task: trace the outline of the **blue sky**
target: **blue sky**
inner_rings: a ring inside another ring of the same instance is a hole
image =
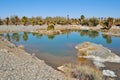
[[[44,17],[49,16],[55,17],[53,16],[64,16],[64,18],[67,14],[68,15],[73,18],[79,18],[82,14],[86,16],[87,17],[94,17],[92,16],[99,17],[109,17],[109,16],[118,18],[119,17],[120,19],[120,0],[0,0],[0,16],[1,18],[5,18],[7,16],[18,15],[19,17],[24,16],[30,17],[35,16],[40,16]]]

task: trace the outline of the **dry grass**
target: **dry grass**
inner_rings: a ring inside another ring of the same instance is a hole
[[[68,79],[72,78],[76,78],[78,80],[102,80],[102,74],[100,70],[96,68],[91,67],[86,65],[76,65],[70,64],[66,64],[63,66],[63,70],[68,77]]]

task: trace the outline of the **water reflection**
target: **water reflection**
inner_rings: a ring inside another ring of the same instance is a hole
[[[22,37],[24,41],[27,41],[28,39],[28,34],[30,33],[24,32],[23,31],[23,36]]]
[[[40,39],[45,36],[45,35],[36,33],[25,32],[21,32],[19,33],[8,33],[4,34],[4,36],[7,40],[12,41],[14,41],[19,42],[20,40],[27,41],[28,41],[30,35],[31,37],[31,34],[33,38],[33,36],[36,37],[38,39]],[[89,38],[93,38],[93,39],[98,37],[99,36],[99,32],[95,31],[83,30],[63,30],[61,31],[63,35],[66,34],[68,35],[72,33],[73,32],[79,33],[81,38],[83,36],[88,36]],[[102,36],[105,40],[106,38],[106,43],[111,44],[112,42],[111,36],[105,35],[102,34]],[[47,37],[49,40],[53,40],[55,37],[60,35],[61,34],[58,34],[54,35],[46,35]]]
[[[11,41],[10,35],[7,33],[5,37],[8,41]],[[4,36],[4,35],[3,34],[3,36]]]
[[[89,36],[91,38],[97,38],[99,36],[99,32],[95,31],[84,30],[80,30],[82,31],[78,31],[80,32],[80,36]]]
[[[102,33],[102,37],[107,40],[105,41],[109,44],[113,43],[112,42],[111,36],[103,34]]]
[[[32,33],[33,36],[36,36],[36,38],[41,39],[43,35],[44,34]]]
[[[48,39],[53,40],[55,37],[55,35],[47,35],[48,37]]]

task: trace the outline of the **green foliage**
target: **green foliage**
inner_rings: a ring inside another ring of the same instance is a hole
[[[30,20],[30,21],[33,27],[36,23],[36,20],[33,16]]]
[[[94,18],[85,18],[85,16],[83,15],[80,16],[80,18],[69,18],[69,15],[65,16],[67,17],[62,17],[58,16],[54,17],[48,17],[44,18],[37,16],[39,17],[26,18],[28,17],[24,16],[20,19],[18,16],[13,16],[9,18],[9,17],[4,18],[6,19],[0,20],[0,25],[6,24],[7,25],[11,24],[14,25],[23,24],[24,26],[27,25],[34,25],[32,26],[37,25],[42,25],[47,24],[47,25],[51,24],[55,25],[59,24],[57,25],[69,25],[67,24],[76,25],[80,25],[85,26],[83,25],[88,26],[97,26],[99,24],[103,26],[104,28],[109,29],[113,26],[111,25],[115,25],[120,26],[120,18],[117,19],[109,17],[110,18],[105,18],[101,17],[97,18],[93,17]]]
[[[14,25],[18,25],[19,21],[19,17],[17,16],[11,16],[10,19],[11,24]]]
[[[9,17],[6,17],[5,22],[6,25],[9,25],[10,20]]]
[[[15,25],[18,25],[19,21],[19,17],[18,16],[14,16],[15,21]]]
[[[120,19],[115,19],[114,25],[115,24],[116,26],[120,26]]]
[[[1,18],[0,19],[0,25],[3,25],[3,22]]]
[[[99,20],[96,18],[90,18],[88,23],[90,27],[91,26],[97,26],[99,24]]]
[[[47,30],[54,30],[54,25],[52,24],[48,24]]]
[[[108,18],[106,19],[108,20],[103,20],[102,22],[102,26],[106,29],[108,30],[112,27],[113,23],[113,21],[114,19],[110,17]]]
[[[85,16],[83,15],[81,15],[81,20],[84,20],[85,18]]]
[[[24,26],[27,24],[28,18],[25,16],[23,16],[21,20]]]
[[[39,20],[38,23],[39,25],[43,25],[44,24],[43,20]]]
[[[103,34],[102,33],[102,37],[107,40],[105,41],[109,44],[113,43],[112,42],[111,36]]]

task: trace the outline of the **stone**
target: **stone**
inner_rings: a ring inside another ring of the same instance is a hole
[[[117,75],[115,75],[115,73],[113,71],[109,70],[103,70],[102,72],[104,76],[113,77],[117,77]]]
[[[93,61],[93,64],[98,67],[105,67],[104,63],[99,61]]]
[[[19,45],[18,47],[19,49],[23,49],[24,51],[24,46],[23,45]]]
[[[104,47],[101,45],[100,45],[93,43],[88,42],[84,42],[84,43],[79,44],[75,47],[78,51],[78,57],[91,58],[94,60],[102,62],[115,62],[120,63],[120,57],[114,53],[110,52],[112,51],[108,49],[109,48]]]

